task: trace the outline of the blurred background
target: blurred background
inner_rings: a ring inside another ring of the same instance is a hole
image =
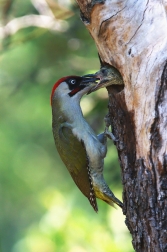
[[[124,223],[125,218],[119,208],[115,209],[103,202],[98,200],[99,212],[95,214],[87,199],[80,192],[75,185],[57,153],[52,136],[51,120],[50,94],[53,84],[60,78],[70,74],[81,75],[96,72],[99,68],[99,62],[94,42],[85,27],[80,20],[79,11],[75,1],[65,0],[0,0],[0,35],[1,39],[0,66],[0,162],[0,252],[123,252],[132,252],[131,237]],[[86,119],[98,134],[103,131],[104,127],[103,119],[107,112],[108,99],[106,90],[104,89],[83,98],[81,103]],[[110,187],[118,198],[122,200],[121,174],[116,150],[112,142],[108,140],[108,154],[105,160],[105,177]]]

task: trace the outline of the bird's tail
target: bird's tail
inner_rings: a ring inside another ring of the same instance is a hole
[[[118,205],[121,208],[123,208],[123,203],[117,198],[115,196],[106,183],[103,177],[99,176],[101,177],[100,180],[96,181],[94,179],[94,183],[95,182],[93,186],[94,186],[94,189],[96,197],[104,201],[110,205],[114,207],[114,203]]]
[[[103,200],[110,205],[114,207],[115,207],[114,202],[116,204],[121,208],[123,208],[123,204],[119,199],[115,197],[115,196],[111,191],[110,195],[106,194],[108,195],[104,194],[104,196],[105,196]]]

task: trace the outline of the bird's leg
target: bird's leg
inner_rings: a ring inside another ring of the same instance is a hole
[[[104,117],[105,125],[105,129],[104,133],[107,137],[115,142],[119,140],[117,139],[116,138],[113,134],[113,133],[109,131],[109,128],[111,124],[109,114],[108,114]]]
[[[105,127],[105,131],[102,133],[98,135],[97,136],[98,140],[103,144],[106,144],[107,138],[107,137],[112,140],[116,142],[117,141],[118,141],[115,136],[114,136],[112,132],[109,131],[109,128],[111,124],[110,121],[109,115],[108,114],[104,117]]]
[[[107,141],[106,134],[104,132],[98,135],[97,136],[98,140],[103,144],[106,144],[106,139]]]

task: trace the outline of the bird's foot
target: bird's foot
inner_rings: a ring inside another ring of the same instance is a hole
[[[104,132],[107,137],[115,142],[119,141],[118,140],[114,135],[114,134],[107,129],[105,129],[105,132]]]
[[[106,125],[104,133],[107,137],[115,142],[119,140],[117,139],[116,138],[113,134],[113,133],[109,131],[109,128],[111,124],[110,117],[108,113],[104,118],[105,125]]]

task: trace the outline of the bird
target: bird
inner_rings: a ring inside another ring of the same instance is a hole
[[[113,85],[124,85],[124,82],[122,77],[119,71],[114,67],[109,65],[110,64],[104,64],[99,71],[94,74],[89,74],[84,76],[86,77],[93,78],[98,78],[100,81],[98,83],[94,83],[94,84],[90,90],[89,90],[88,94],[89,94],[102,88],[107,87]]]
[[[55,144],[60,157],[65,165],[75,183],[80,190],[88,199],[95,212],[98,212],[97,198],[101,199],[113,207],[115,202],[120,207],[124,206],[121,201],[115,197],[106,182],[103,175],[104,159],[107,152],[107,131],[97,135],[95,133],[84,117],[80,105],[81,98],[90,91],[92,87],[100,79],[93,76],[76,76],[71,75],[59,79],[53,86],[50,99],[51,99],[52,115],[52,128]]]

